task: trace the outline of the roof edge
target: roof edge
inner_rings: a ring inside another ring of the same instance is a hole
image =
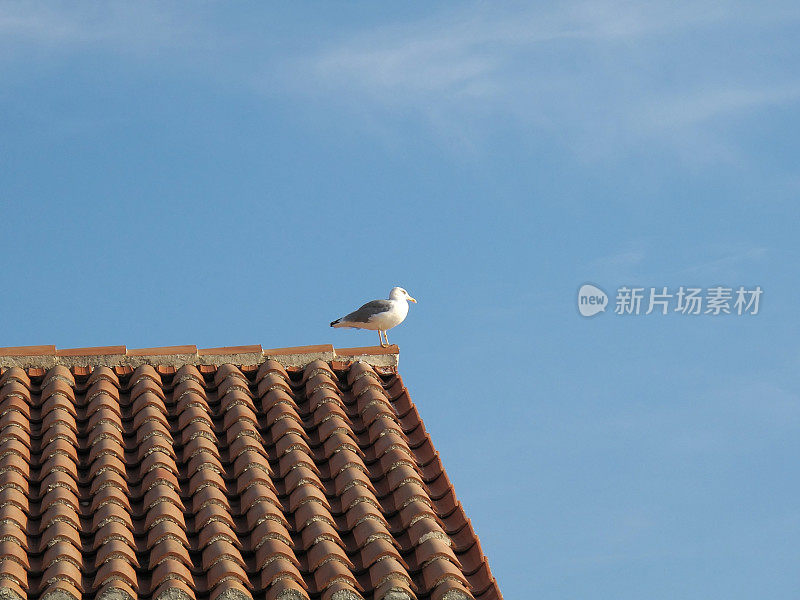
[[[0,368],[18,367],[25,368],[51,368],[58,365],[69,367],[121,366],[134,368],[146,364],[179,368],[185,365],[208,365],[231,364],[242,366],[258,365],[268,360],[274,360],[286,367],[303,367],[316,360],[345,362],[364,362],[376,367],[397,367],[399,362],[399,349],[397,345],[338,349],[329,344],[271,349],[264,349],[259,345],[223,347],[199,349],[195,346],[172,346],[156,348],[129,349],[124,346],[109,346],[89,348],[58,349],[54,346],[29,346],[0,348]]]

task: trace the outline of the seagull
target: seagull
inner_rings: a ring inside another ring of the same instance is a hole
[[[400,324],[406,318],[409,308],[408,302],[418,303],[406,290],[400,287],[395,287],[390,291],[389,299],[379,299],[368,302],[355,311],[330,323],[331,327],[343,327],[378,330],[381,347],[389,347],[387,330]]]

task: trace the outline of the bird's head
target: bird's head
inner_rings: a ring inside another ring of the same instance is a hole
[[[390,299],[397,300],[404,299],[410,302],[418,303],[416,299],[410,296],[410,295],[404,288],[398,287],[394,287],[391,291],[389,295]]]

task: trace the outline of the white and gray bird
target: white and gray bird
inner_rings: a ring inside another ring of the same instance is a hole
[[[408,302],[418,302],[406,290],[400,287],[395,287],[390,291],[389,299],[379,299],[368,302],[355,311],[348,314],[330,323],[331,327],[340,327],[357,328],[378,331],[381,346],[389,346],[387,330],[399,325],[406,318],[409,308]]]

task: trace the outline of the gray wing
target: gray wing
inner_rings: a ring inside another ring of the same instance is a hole
[[[365,304],[355,311],[341,318],[341,321],[367,323],[372,316],[391,310],[393,304],[388,300],[381,299],[371,301]]]

